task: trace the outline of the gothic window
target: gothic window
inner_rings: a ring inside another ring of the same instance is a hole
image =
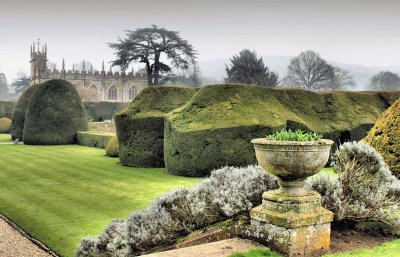
[[[132,86],[129,90],[129,100],[134,100],[137,94],[137,90],[136,87]]]
[[[91,100],[97,100],[97,87],[94,85],[92,85],[89,90]]]
[[[108,100],[117,100],[117,90],[115,86],[114,85],[110,87],[108,91]]]

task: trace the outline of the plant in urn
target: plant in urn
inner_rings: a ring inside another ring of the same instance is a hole
[[[330,239],[330,223],[333,219],[333,213],[327,210],[321,206],[321,197],[317,192],[304,189],[304,181],[309,177],[319,172],[327,164],[333,140],[322,139],[321,135],[314,133],[308,133],[300,131],[289,131],[283,130],[265,138],[252,139],[258,162],[265,170],[279,179],[279,189],[268,191],[263,194],[263,200],[261,205],[251,210],[250,214],[252,221],[252,226],[262,231],[260,240],[287,256],[318,256],[329,251]]]

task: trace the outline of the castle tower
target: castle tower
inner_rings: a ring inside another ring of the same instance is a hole
[[[36,50],[35,41],[31,47],[31,61],[30,59],[31,67],[31,78],[30,85],[32,85],[37,84],[42,82],[44,77],[46,77],[47,69],[47,45],[43,46],[41,50],[40,45],[40,39],[38,39],[37,46],[37,52]]]

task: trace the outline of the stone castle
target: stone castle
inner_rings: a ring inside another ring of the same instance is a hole
[[[105,72],[104,60],[103,62],[101,71],[93,71],[92,66],[86,68],[84,60],[80,70],[75,70],[74,67],[70,70],[65,70],[65,62],[63,58],[61,71],[55,68],[51,69],[48,68],[47,49],[47,44],[40,47],[40,43],[38,40],[37,47],[37,51],[35,43],[31,46],[31,61],[31,78],[30,85],[38,84],[51,79],[63,79],[68,81],[76,87],[83,101],[88,101],[95,102],[99,101],[120,102],[129,102],[133,100],[141,90],[147,87],[147,76],[142,72],[134,73],[133,69],[130,73],[120,72],[112,72],[111,66],[109,71]]]

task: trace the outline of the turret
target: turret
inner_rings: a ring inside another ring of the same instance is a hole
[[[41,83],[47,76],[47,46],[42,46],[42,50],[40,47],[40,39],[38,39],[37,46],[37,51],[36,49],[36,45],[35,41],[30,47],[31,57],[30,64],[31,62],[31,80],[30,85]]]
[[[82,66],[82,74],[85,74],[86,73],[85,62],[83,59]]]

